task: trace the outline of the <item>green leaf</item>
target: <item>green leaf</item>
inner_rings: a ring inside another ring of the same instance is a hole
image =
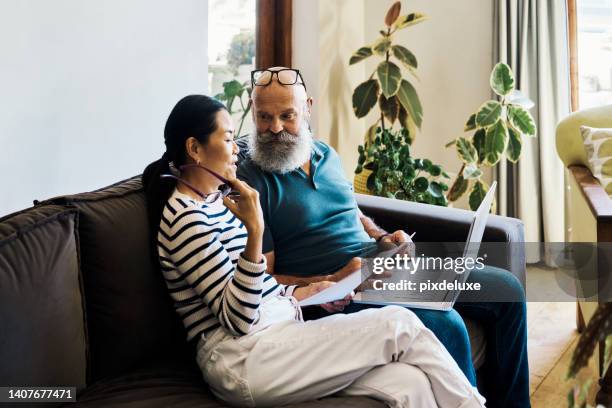
[[[534,107],[535,103],[531,100],[519,90],[514,90],[506,97],[506,101],[511,104],[519,105],[526,109],[530,109]]]
[[[244,87],[243,86],[239,81],[235,80],[230,80],[232,81],[224,82],[223,85],[224,93],[228,98],[233,97],[240,97],[244,91]]]
[[[392,97],[388,99],[383,95],[381,94],[379,98],[379,106],[385,118],[393,125],[397,119],[399,115],[399,110],[400,106],[396,96],[392,96]]]
[[[383,184],[378,177],[375,177],[374,182],[374,191],[379,195],[383,188]]]
[[[382,92],[386,98],[389,98],[397,93],[400,86],[401,74],[400,68],[392,62],[383,61],[378,65],[377,72],[381,87]]]
[[[523,108],[517,105],[509,105],[508,108],[508,117],[513,127],[518,130],[522,133],[529,136],[536,136],[536,128],[535,123],[533,118],[529,112]]]
[[[484,185],[486,184],[479,179],[474,185],[469,197],[469,206],[472,211],[476,211],[484,199],[485,195],[488,190],[488,186]]]
[[[365,117],[369,111],[370,111],[377,101],[379,90],[378,80],[374,79],[369,80],[364,82],[357,87],[354,92],[352,97],[353,109],[357,118]]]
[[[396,29],[401,29],[420,23],[424,21],[428,18],[425,14],[419,13],[410,13],[410,14],[398,17],[394,25]]]
[[[493,124],[500,118],[502,110],[502,105],[498,102],[494,100],[489,100],[482,105],[476,115],[475,122],[478,127],[484,127],[489,126]]]
[[[419,177],[414,180],[414,184],[415,188],[418,192],[424,192],[428,190],[429,184],[427,178],[423,177]]]
[[[470,163],[465,166],[463,171],[462,174],[463,178],[468,179],[466,180],[472,179],[476,179],[482,176],[483,172],[479,169],[475,163]]]
[[[448,201],[455,201],[459,199],[467,190],[469,185],[469,181],[464,179],[462,175],[458,175],[456,180],[453,184],[448,194]]]
[[[418,64],[417,60],[414,54],[406,48],[400,45],[394,45],[390,48],[392,48],[392,52],[395,57],[404,64],[405,67],[411,71],[417,68]]]
[[[464,126],[464,132],[467,132],[472,130],[476,128],[476,114],[472,114]]]
[[[435,177],[440,176],[442,172],[442,170],[440,166],[438,165],[432,165],[430,169],[430,174]]]
[[[397,96],[400,103],[406,110],[418,128],[420,129],[422,122],[423,111],[421,103],[414,87],[406,80],[402,79],[399,89],[397,92]]]
[[[408,183],[412,181],[412,180],[415,176],[416,172],[414,166],[408,164],[404,166],[403,171],[403,175],[404,181]]]
[[[386,52],[390,49],[391,41],[389,37],[381,37],[373,44],[372,48],[373,52],[379,56],[385,56]]]
[[[506,155],[509,161],[515,163],[519,160],[521,153],[522,143],[521,134],[511,127],[508,127],[508,135],[509,135],[507,148],[506,149]]]
[[[399,117],[398,115],[399,122],[402,127],[406,132],[405,140],[407,144],[412,144],[414,138],[414,134],[416,131],[416,125],[404,107],[400,103],[399,113]]]
[[[491,166],[497,163],[500,159],[506,147],[508,136],[507,129],[505,124],[500,118],[494,125],[489,127],[486,131],[485,140],[485,163]]]
[[[499,95],[502,96],[508,95],[514,88],[515,80],[512,71],[508,65],[500,62],[501,63],[496,64],[492,71],[490,78],[490,85],[494,92]]]
[[[478,153],[478,162],[480,163],[484,161],[485,153],[485,142],[486,130],[483,128],[477,130],[474,134],[472,138],[472,143],[476,149]]]
[[[464,163],[472,163],[476,161],[478,157],[478,153],[474,146],[472,145],[471,141],[462,137],[457,138],[455,143],[459,157]]]
[[[214,98],[220,101],[225,101],[226,99],[226,97],[224,93],[219,93],[215,95]]]
[[[428,191],[433,197],[438,198],[443,196],[443,192],[441,187],[439,183],[435,182],[431,182],[429,186],[429,187]]]
[[[365,59],[373,55],[372,47],[367,47],[362,47],[357,50],[351,57],[348,65],[352,65]]]

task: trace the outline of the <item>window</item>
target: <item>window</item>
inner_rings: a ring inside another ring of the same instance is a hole
[[[234,95],[238,86],[238,92],[244,87],[250,87],[250,71],[256,67],[261,68],[272,66],[291,66],[292,16],[292,0],[209,0],[208,19],[208,84],[209,94],[219,96],[223,93]],[[254,127],[249,115],[243,116],[248,103],[248,96],[245,90],[240,98],[235,97],[223,100],[230,110],[235,123],[238,136],[250,133]],[[231,82],[230,86],[223,86]]]
[[[250,78],[250,71],[255,67],[255,32],[256,0],[210,0],[208,13],[208,55],[209,89],[212,95],[222,92],[222,83],[234,79],[245,81]]]
[[[256,0],[210,0],[208,13],[208,87],[210,95],[224,94],[224,84],[234,84],[226,87],[227,94],[233,95],[236,91],[236,87],[250,87],[250,72],[255,68]],[[223,100],[230,110],[236,126],[236,131],[238,136],[252,132],[252,124],[249,115],[243,116],[248,103],[248,92],[243,92],[241,98],[236,97]]]
[[[577,108],[582,109],[609,104],[612,104],[612,0],[575,0],[575,15],[577,47],[577,72],[578,104]],[[572,17],[570,13],[570,28],[572,24]]]

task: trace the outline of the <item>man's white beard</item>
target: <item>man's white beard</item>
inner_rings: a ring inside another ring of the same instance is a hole
[[[312,150],[312,134],[306,124],[303,124],[299,130],[296,136],[284,130],[278,134],[274,134],[270,132],[258,133],[249,139],[249,151],[251,159],[260,167],[264,170],[270,172],[283,174],[297,169],[310,159]]]

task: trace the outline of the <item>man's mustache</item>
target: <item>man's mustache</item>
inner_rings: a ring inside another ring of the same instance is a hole
[[[283,131],[278,133],[266,132],[258,134],[259,142],[265,143],[269,143],[286,142],[296,143],[298,136],[286,131]]]

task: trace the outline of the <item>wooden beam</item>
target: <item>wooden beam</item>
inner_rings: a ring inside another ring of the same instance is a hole
[[[568,12],[568,29],[569,51],[570,78],[571,96],[571,108],[573,112],[579,110],[579,78],[578,55],[577,26],[577,15],[576,0],[567,0]]]
[[[275,66],[282,66],[291,67],[292,53],[292,0],[257,0],[256,35],[256,69],[263,69]]]

